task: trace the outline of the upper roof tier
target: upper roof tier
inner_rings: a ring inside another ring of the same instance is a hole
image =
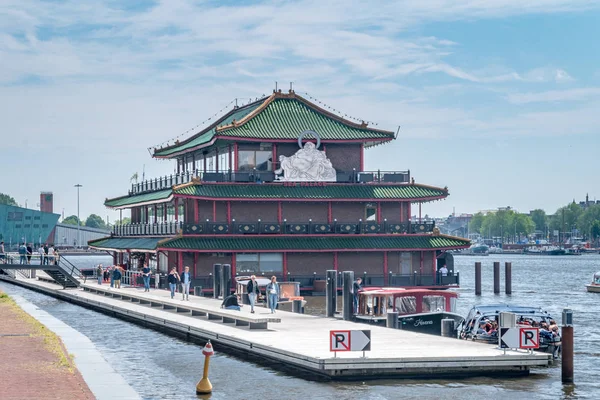
[[[211,125],[185,140],[164,148],[155,148],[153,156],[157,158],[175,158],[183,154],[197,150],[211,145],[218,139],[233,141],[262,141],[297,142],[299,133],[308,130],[316,131],[319,135],[322,142],[363,142],[367,147],[393,140],[395,137],[394,132],[370,128],[364,122],[360,124],[354,123],[323,109],[298,95],[293,90],[286,94],[279,91],[257,101],[241,107],[235,108]],[[310,139],[310,134],[305,137]]]

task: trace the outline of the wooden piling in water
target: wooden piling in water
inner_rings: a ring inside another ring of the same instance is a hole
[[[220,295],[221,287],[221,276],[222,274],[221,269],[222,265],[220,264],[213,264],[213,298],[217,299]]]
[[[510,262],[505,262],[505,294],[512,294],[512,263]]]
[[[343,320],[351,320],[354,313],[353,300],[353,293],[354,275],[354,271],[345,271],[342,273],[343,279]]]
[[[337,270],[326,270],[326,315],[329,317],[333,317],[336,311],[337,301]]]
[[[475,295],[481,295],[481,262],[476,262],[475,265]]]
[[[563,309],[562,316],[561,340],[562,344],[561,367],[562,383],[573,383],[574,379],[574,362],[573,364],[574,349],[573,314],[571,309]]]
[[[493,269],[494,289],[494,294],[499,294],[500,292],[500,262],[494,262],[493,265]]]

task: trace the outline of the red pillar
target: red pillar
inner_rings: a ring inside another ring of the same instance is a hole
[[[236,253],[232,253],[231,258],[231,266],[232,282],[235,286],[235,278],[237,273],[236,260]]]
[[[179,205],[178,198],[175,198],[174,201],[174,214],[175,220],[176,222],[180,219],[178,217],[179,209]]]
[[[405,203],[401,202],[399,203],[400,215],[400,222],[402,222],[406,219],[404,219],[403,208],[403,204]]]
[[[148,206],[144,206],[145,214],[145,223],[148,224],[149,222],[149,210]]]
[[[168,208],[167,203],[164,203],[163,206],[163,217],[165,223],[167,220],[167,216]]]
[[[178,252],[178,272],[181,273],[183,272],[183,252]]]
[[[203,172],[206,172],[207,166],[206,154],[203,154]]]
[[[213,201],[213,222],[216,222],[216,217],[217,219],[216,214],[217,214],[216,211],[216,201]]]
[[[232,147],[230,143],[228,146],[228,158],[229,170],[233,170],[232,163]]]
[[[227,201],[227,221],[229,225],[231,222],[231,202],[229,201]]]
[[[424,253],[422,250],[420,253],[420,273],[421,275],[423,271],[424,257]]]
[[[432,269],[433,275],[435,278],[437,271],[437,265],[436,260],[437,262],[436,256],[436,252],[434,249],[433,254]]]
[[[284,252],[283,255],[283,280],[286,281],[287,281],[288,270],[287,263],[287,252]]]
[[[388,252],[386,251],[385,250],[383,254],[384,256],[383,264],[384,284],[387,285],[389,284],[388,279],[389,275],[388,262]]]
[[[273,167],[272,170],[273,170],[277,169],[274,167],[278,161],[277,154],[277,145],[278,144],[274,143],[272,149],[272,163]]]
[[[331,224],[333,220],[332,215],[332,203],[330,200],[328,203],[328,223]]]
[[[238,169],[238,157],[239,153],[238,148],[238,142],[234,143],[234,155],[233,153],[234,161],[234,168],[232,168],[233,171],[237,171]]]
[[[278,223],[281,224],[283,220],[282,217],[282,205],[281,201],[278,201]]]
[[[333,265],[333,269],[337,271],[338,269],[338,253],[336,250],[333,254],[334,260]]]
[[[197,269],[198,253],[196,252],[194,252],[194,257],[193,274],[194,279],[197,275]]]
[[[377,202],[377,223],[381,223],[381,202]]]
[[[407,210],[407,219],[410,223],[412,215],[411,208],[412,205],[409,201],[407,204],[408,209]]]
[[[199,211],[198,200],[194,199],[193,198],[194,210],[194,223],[199,223]]]
[[[215,168],[216,172],[219,172],[219,151],[218,147],[216,148],[215,149]]]
[[[360,148],[360,172],[364,171],[364,143],[361,143]]]

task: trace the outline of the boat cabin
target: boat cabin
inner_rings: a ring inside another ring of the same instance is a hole
[[[455,312],[458,295],[456,292],[425,289],[378,288],[367,288],[359,294],[359,306],[358,315],[379,318],[386,318],[387,311],[396,311],[400,315],[418,314],[441,311]]]
[[[593,277],[592,284],[596,285],[600,285],[600,272],[596,272]]]

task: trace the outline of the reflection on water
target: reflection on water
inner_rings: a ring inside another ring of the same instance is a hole
[[[575,331],[575,385],[562,385],[560,381],[560,366],[536,370],[527,378],[504,379],[476,378],[456,381],[448,380],[417,381],[411,380],[388,380],[361,382],[310,382],[261,366],[227,356],[216,346],[216,356],[211,359],[210,378],[215,390],[210,399],[337,399],[419,399],[437,397],[445,399],[507,397],[535,399],[579,399],[600,397],[597,381],[600,371],[597,361],[600,338],[597,313],[600,294],[587,293],[584,286],[600,266],[600,255],[570,256],[539,256],[493,255],[488,257],[455,257],[456,268],[461,274],[460,298],[458,302],[458,313],[465,314],[473,304],[506,302],[545,307],[559,322],[562,308],[568,307],[574,309]],[[200,346],[190,343],[33,292],[0,282],[0,288],[9,293],[18,293],[89,337],[97,346],[114,368],[146,399],[196,399],[195,385],[202,375],[203,358]],[[513,283],[513,295],[493,295],[492,266],[493,261],[512,261]],[[474,296],[474,261],[483,262],[482,297]],[[308,310],[315,313],[324,313],[324,297],[309,298]],[[77,264],[109,264],[110,257],[77,257]]]

